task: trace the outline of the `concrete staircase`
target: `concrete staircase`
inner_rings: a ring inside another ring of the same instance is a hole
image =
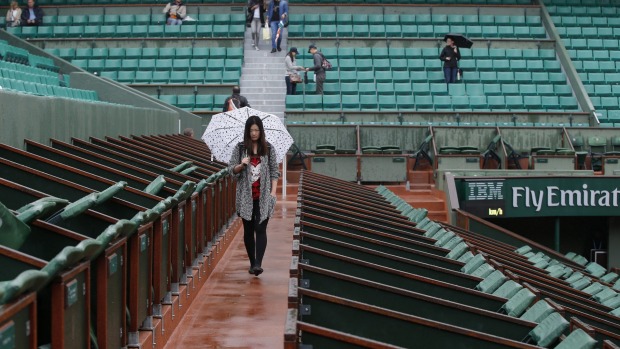
[[[283,30],[283,39],[281,44],[282,52],[270,53],[271,49],[271,42],[260,40],[259,45],[260,51],[256,51],[251,45],[252,41],[250,29],[248,27],[245,32],[244,55],[244,63],[240,80],[241,94],[247,98],[252,108],[279,116],[283,121],[284,117],[286,90],[285,78],[284,58],[287,52],[287,30]]]

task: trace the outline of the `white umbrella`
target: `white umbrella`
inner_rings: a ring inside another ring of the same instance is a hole
[[[239,109],[217,114],[213,116],[202,138],[209,147],[213,155],[217,160],[228,163],[234,149],[238,143],[243,142],[244,132],[246,120],[251,116],[257,116],[262,120],[265,132],[266,139],[274,148],[276,153],[277,163],[282,162],[286,154],[293,143],[293,139],[279,118],[275,115],[269,114],[248,107],[244,107]]]

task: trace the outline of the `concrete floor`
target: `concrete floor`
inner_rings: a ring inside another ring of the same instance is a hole
[[[266,254],[263,263],[264,273],[258,277],[248,274],[249,263],[243,242],[243,232],[239,231],[221,261],[203,287],[168,342],[165,349],[247,349],[282,348],[285,318],[286,316],[293,227],[296,207],[296,191],[284,200],[279,200],[275,213],[268,225],[268,242]]]

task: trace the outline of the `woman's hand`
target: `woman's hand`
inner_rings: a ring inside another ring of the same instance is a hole
[[[270,195],[275,198],[277,199],[277,194],[273,192],[271,192]]]
[[[249,165],[250,163],[250,158],[248,157],[246,157],[242,159],[241,162],[242,165]]]
[[[451,59],[451,57],[445,57],[446,61],[452,60]]]

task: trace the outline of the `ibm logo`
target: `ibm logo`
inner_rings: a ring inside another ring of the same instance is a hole
[[[492,182],[468,182],[468,191],[467,196],[468,200],[504,200],[503,192],[503,188],[504,182],[500,181],[494,181]]]

